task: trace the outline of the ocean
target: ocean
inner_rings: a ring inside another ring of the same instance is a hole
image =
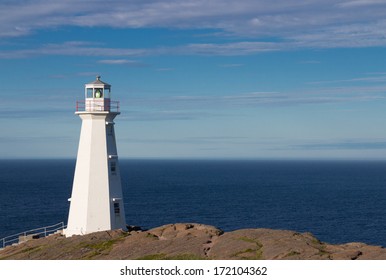
[[[331,243],[364,242],[369,244],[386,246],[386,161],[309,161],[219,160],[120,160],[120,165],[127,223],[147,229],[171,223],[190,222],[213,225],[227,231],[245,228],[262,228],[285,229],[303,232],[310,232],[322,241]],[[0,160],[0,238],[23,231],[67,221],[68,210],[75,164],[75,160]]]

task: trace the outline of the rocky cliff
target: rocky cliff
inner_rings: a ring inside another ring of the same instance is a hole
[[[372,246],[361,243],[350,243],[339,245],[328,244],[320,241],[311,234],[284,230],[260,229],[242,229],[230,232],[225,232],[212,226],[197,224],[181,224],[166,225],[146,231],[138,230],[133,230],[126,232],[119,230],[99,232],[81,236],[75,236],[68,238],[58,234],[44,238],[33,240],[14,246],[9,246],[0,251],[0,259],[58,259],[62,260],[69,259],[142,259],[146,260],[173,259],[229,259],[246,260],[265,259],[269,260],[280,259],[314,260],[331,259],[358,260],[362,259],[373,260],[377,259],[386,260],[386,249],[378,246]]]

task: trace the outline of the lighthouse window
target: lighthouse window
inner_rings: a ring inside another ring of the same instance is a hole
[[[104,90],[105,97],[106,95],[109,99],[110,97],[110,89],[104,89]]]
[[[113,127],[114,126],[110,125],[106,127],[108,128],[107,129],[108,135],[113,135]]]
[[[112,175],[116,175],[116,162],[115,161],[111,161],[110,164],[110,170]]]
[[[120,209],[119,204],[120,203],[116,202],[114,204],[114,213],[116,214],[120,214]]]
[[[99,89],[95,89],[95,94],[94,98],[103,98],[103,90],[98,88]]]
[[[93,89],[91,88],[87,88],[87,98],[92,98],[93,96]]]

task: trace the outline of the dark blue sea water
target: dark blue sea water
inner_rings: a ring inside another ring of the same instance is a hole
[[[323,241],[332,243],[359,242],[386,246],[386,162],[344,161],[236,161],[194,160],[120,160],[127,224],[150,228],[169,223],[186,222],[194,222],[214,225],[226,231],[242,228],[260,228],[288,229],[303,232],[310,232]],[[0,164],[0,237],[39,227],[67,221],[72,182],[75,164],[75,160],[2,160]]]

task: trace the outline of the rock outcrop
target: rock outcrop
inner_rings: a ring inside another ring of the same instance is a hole
[[[339,245],[334,245],[321,242],[309,233],[301,233],[285,230],[259,229],[242,229],[230,232],[224,232],[216,227],[199,224],[181,224],[165,225],[154,229],[143,231],[136,229],[129,232],[118,230],[99,232],[81,236],[75,236],[68,238],[58,234],[44,238],[33,240],[17,245],[7,247],[0,251],[0,259],[58,259],[62,260],[71,259],[107,259],[111,260],[124,259],[143,259],[147,260],[168,259],[209,259],[246,260],[265,259],[269,260],[280,259],[317,260],[329,259],[356,260],[364,259],[369,260],[386,260],[386,249],[379,246],[372,246],[361,243],[350,243]]]

